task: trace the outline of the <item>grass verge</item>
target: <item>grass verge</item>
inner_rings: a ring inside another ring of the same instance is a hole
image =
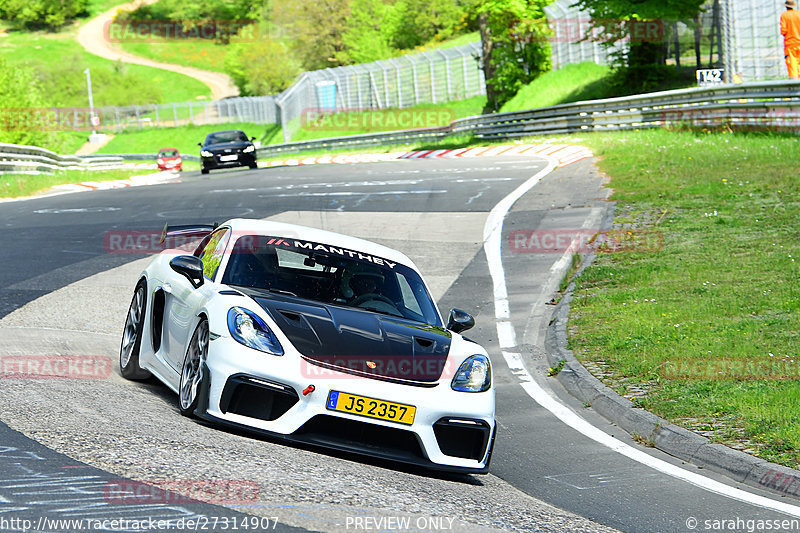
[[[13,198],[29,196],[46,191],[52,187],[57,185],[75,183],[87,181],[102,181],[127,179],[134,175],[150,174],[156,171],[150,169],[143,169],[139,170],[130,169],[126,170],[115,170],[93,171],[68,170],[51,174],[26,175],[16,174],[6,174],[0,175],[0,199],[7,198]]]
[[[210,89],[204,84],[187,76],[161,69],[115,62],[89,54],[75,41],[76,27],[72,26],[58,32],[28,31],[9,30],[0,40],[0,56],[13,65],[24,65],[36,70],[44,93],[47,97],[46,105],[88,107],[85,69],[90,68],[93,85],[94,105],[99,106],[178,102],[211,98]]]
[[[800,358],[798,338],[800,327],[800,246],[796,237],[800,228],[800,184],[796,178],[796,162],[800,154],[800,141],[794,136],[690,133],[661,130],[587,136],[582,141],[602,157],[600,168],[610,175],[617,207],[615,226],[624,232],[650,231],[659,237],[643,248],[632,247],[626,252],[603,254],[578,278],[572,310],[570,345],[579,359],[601,369],[606,383],[647,409],[712,439],[791,467],[800,467]]]
[[[200,148],[197,143],[202,142],[207,134],[216,131],[231,129],[240,129],[250,136],[254,136],[263,142],[266,136],[272,136],[275,130],[281,131],[274,125],[258,125],[250,123],[231,123],[227,124],[207,125],[191,125],[174,128],[148,128],[127,130],[115,135],[111,141],[100,149],[97,153],[113,154],[136,153],[155,153],[162,147],[173,147],[184,153],[199,155]]]
[[[192,39],[184,39],[161,42],[125,42],[119,44],[124,51],[156,61],[167,63],[193,67],[208,71],[225,72],[225,54],[227,50],[226,45],[210,40]]]
[[[524,110],[580,101],[604,98],[608,96],[608,87],[604,82],[610,75],[611,71],[609,67],[591,62],[569,64],[558,70],[547,72],[521,88],[515,96],[502,107],[501,112]]]

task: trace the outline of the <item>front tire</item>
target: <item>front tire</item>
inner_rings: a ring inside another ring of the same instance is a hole
[[[149,378],[151,374],[139,366],[139,360],[143,331],[147,296],[146,283],[143,279],[137,285],[129,309],[123,333],[120,349],[120,369],[122,377],[132,380],[141,380]]]
[[[201,168],[201,174],[207,174],[209,173],[209,169],[202,167]]]
[[[206,358],[208,354],[209,338],[208,320],[202,319],[195,330],[188,347],[181,370],[181,375],[179,389],[179,409],[182,415],[191,417],[198,406],[200,394],[204,384],[208,379],[204,371]]]

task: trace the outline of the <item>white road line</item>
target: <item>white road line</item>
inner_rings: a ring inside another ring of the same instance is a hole
[[[532,399],[567,425],[587,437],[626,457],[672,477],[685,481],[710,492],[760,507],[800,517],[800,507],[774,500],[736,488],[679,467],[645,453],[611,436],[589,423],[547,391],[537,384],[526,368],[518,352],[513,350],[517,345],[515,330],[509,319],[509,303],[501,252],[503,220],[518,199],[559,165],[552,157],[538,155],[548,161],[548,166],[519,186],[494,207],[487,218],[484,228],[484,249],[492,279],[497,332],[503,356],[512,372],[519,378],[523,389]]]
[[[417,191],[399,190],[393,191],[365,192],[322,192],[318,193],[304,192],[288,194],[262,194],[258,197],[268,198],[285,197],[342,197],[365,196],[398,195],[429,194],[444,194],[448,192],[447,190],[423,190]]]

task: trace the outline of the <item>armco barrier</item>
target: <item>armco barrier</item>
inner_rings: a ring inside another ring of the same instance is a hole
[[[767,129],[778,131],[800,131],[800,81],[776,81],[703,88],[693,88],[560,105],[524,111],[491,114],[458,119],[440,128],[387,132],[269,145],[259,149],[259,156],[272,156],[302,152],[438,141],[450,136],[469,136],[486,140],[580,132],[613,131],[687,125],[694,128],[728,128],[732,130]]]
[[[41,147],[0,143],[0,174],[28,174],[49,173],[61,170],[104,170],[124,168],[125,161],[138,160],[156,161],[156,154],[121,154],[105,155],[97,154],[81,156],[61,155]],[[199,156],[186,154],[181,158],[192,161],[200,161]]]
[[[727,128],[731,130],[765,129],[775,131],[800,132],[800,81],[774,81],[704,88],[693,88],[560,105],[524,111],[491,114],[458,119],[443,127],[373,133],[262,146],[258,150],[258,157],[270,157],[310,151],[324,151],[387,145],[411,144],[442,141],[451,136],[463,136],[489,140],[581,132],[609,131],[684,126],[695,128]],[[124,160],[155,160],[155,154],[115,154],[111,156],[63,156],[42,148],[0,144],[0,173],[50,172],[56,169],[80,168],[85,169],[115,168]],[[183,154],[184,160],[199,161],[198,155]]]

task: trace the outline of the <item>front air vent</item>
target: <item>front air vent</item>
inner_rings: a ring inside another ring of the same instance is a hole
[[[220,401],[220,410],[224,413],[231,413],[266,421],[274,421],[281,417],[299,401],[299,397],[294,389],[290,386],[250,376],[239,374],[229,378],[223,390]]]
[[[481,461],[485,455],[490,436],[490,427],[485,421],[450,417],[445,417],[436,422],[433,427],[439,447],[443,454],[450,456]]]

